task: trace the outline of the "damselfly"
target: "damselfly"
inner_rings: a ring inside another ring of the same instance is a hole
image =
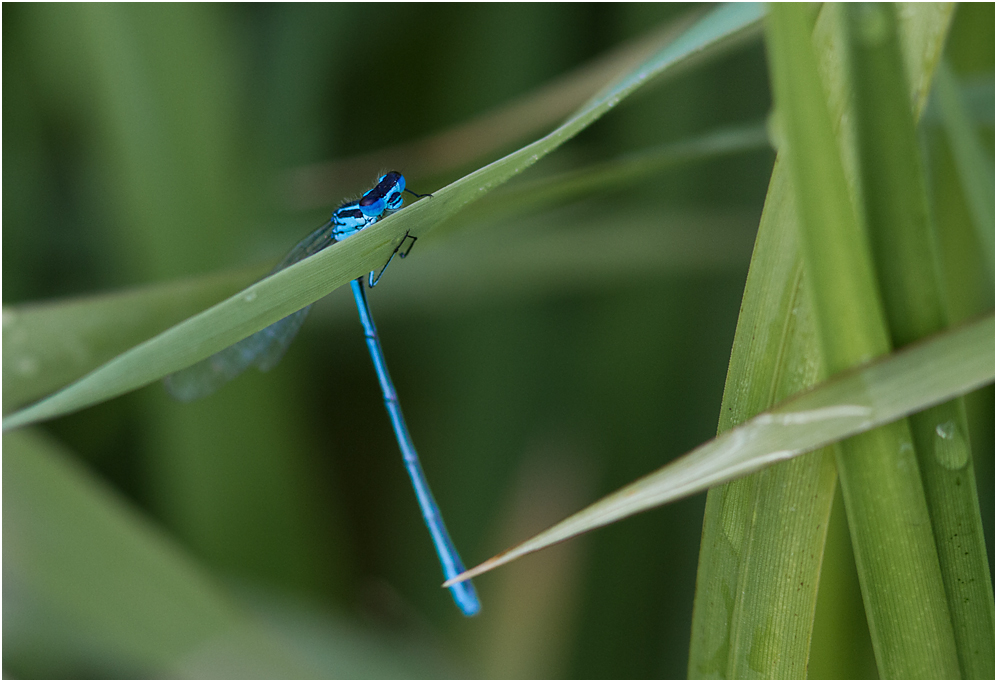
[[[210,394],[252,365],[265,372],[278,364],[311,308],[307,306],[206,359],[164,379],[168,392],[179,400],[187,402]],[[408,430],[384,358],[364,290],[364,277],[359,277],[351,283],[366,341],[378,378],[387,410],[424,519],[447,580],[465,571],[464,566],[450,538],[430,489]],[[402,207],[404,191],[421,197],[405,187],[405,179],[400,173],[392,171],[380,177],[375,187],[364,193],[360,200],[347,202],[334,211],[330,220],[305,238],[273,269],[272,274],[355,234]],[[481,609],[473,584],[466,580],[449,588],[456,604],[465,615],[474,615]],[[368,287],[374,286],[396,253],[404,259],[416,238],[407,235],[376,276],[373,271],[368,276]],[[410,239],[408,250],[399,251],[400,247]]]

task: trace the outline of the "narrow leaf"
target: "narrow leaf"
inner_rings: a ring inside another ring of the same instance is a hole
[[[65,414],[131,391],[201,360],[321,298],[347,282],[383,264],[391,250],[408,233],[418,237],[527,168],[581,131],[659,74],[719,46],[758,23],[763,13],[760,4],[739,4],[718,7],[637,68],[603,90],[558,128],[539,140],[462,178],[347,240],[255,284],[198,315],[133,348],[62,391],[4,419],[4,431]]]
[[[769,15],[766,36],[777,112],[785,137],[785,150],[799,209],[801,250],[822,352],[829,372],[834,374],[888,352],[890,343],[866,238],[858,218],[811,41],[811,26],[803,6],[774,4]],[[839,443],[835,456],[874,648],[881,675],[889,677],[950,677],[958,674],[958,659],[926,503],[907,422],[902,420]]]
[[[893,345],[897,348],[945,328],[948,320],[942,289],[939,258],[930,221],[926,181],[914,119],[910,110],[893,5],[855,4],[845,10],[849,30],[855,115],[866,221]],[[922,476],[963,677],[973,679],[994,677],[994,625],[993,594],[963,401],[959,399],[911,416],[909,420]]]
[[[704,444],[654,472],[618,490],[549,529],[471,569],[449,582],[472,578],[522,556],[634,514],[692,495],[708,488],[874,428],[983,386],[994,381],[994,315],[946,332],[838,376],[808,392],[796,396]]]
[[[819,611],[818,595],[825,592],[823,577],[853,556],[824,555],[837,479],[832,448],[825,448],[713,489],[707,495],[694,608],[688,672],[690,678],[802,678],[813,674],[810,666],[813,634]],[[792,183],[784,159],[779,159],[773,170],[739,316],[717,431],[723,432],[827,377],[817,339],[810,297],[804,289],[797,228],[799,221]],[[901,24],[909,80],[906,84],[912,109],[919,113],[926,99],[933,67],[940,56],[952,12],[951,5],[904,5]],[[818,49],[821,80],[829,95],[836,131],[847,133],[848,86],[835,5],[823,5],[814,28],[811,41]],[[868,634],[852,631],[849,636],[860,638]]]
[[[114,292],[41,303],[3,307],[3,404],[5,412],[46,394],[78,378],[136,344],[180,321],[222,297],[232,293],[260,274],[260,267]]]

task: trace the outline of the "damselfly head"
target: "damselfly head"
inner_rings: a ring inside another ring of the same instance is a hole
[[[405,181],[404,176],[394,170],[381,176],[376,186],[364,194],[359,203],[360,210],[368,217],[379,217],[387,210],[396,210],[400,208],[403,202],[401,194],[405,189]]]

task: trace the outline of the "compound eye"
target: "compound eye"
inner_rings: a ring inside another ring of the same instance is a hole
[[[359,207],[362,213],[368,217],[378,217],[386,210],[387,204],[383,197],[373,197],[365,195],[359,203]]]

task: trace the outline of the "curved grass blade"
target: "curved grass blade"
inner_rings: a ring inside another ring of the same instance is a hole
[[[530,553],[607,524],[699,492],[791,458],[891,422],[994,381],[994,315],[948,331],[880,359],[869,365],[848,371],[809,391],[798,395],[732,429],[648,475],[607,496],[551,528],[465,572],[445,585],[474,577]]]
[[[806,676],[826,534],[837,477],[831,448],[824,448],[709,490],[706,499],[693,614],[688,669],[689,679],[735,679],[749,677],[799,679]],[[784,162],[775,162],[744,291],[720,411],[719,434],[826,379],[799,258],[796,208]]]
[[[610,85],[550,134],[472,173],[344,241],[259,282],[198,315],[137,346],[58,393],[4,419],[4,431],[64,414],[129,392],[201,360],[304,307],[351,280],[379,266],[407,232],[419,238],[447,218],[533,164],[584,129],[660,73],[726,45],[758,25],[764,10],[757,3],[719,6],[631,72]]]

